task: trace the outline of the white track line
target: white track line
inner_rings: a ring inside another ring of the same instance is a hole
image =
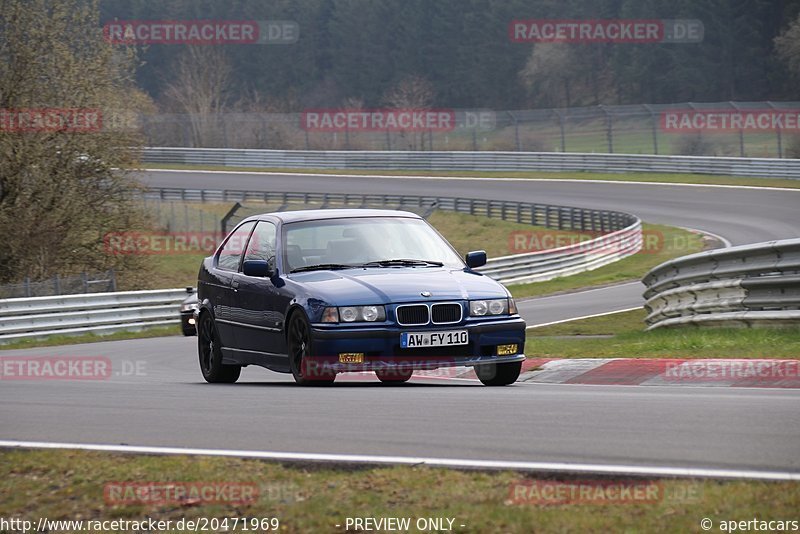
[[[800,192],[800,189],[796,188],[738,185],[681,183],[591,179],[549,178],[482,177],[435,176],[411,175],[348,174],[311,173],[288,170],[283,172],[267,171],[234,171],[195,169],[160,169],[145,168],[140,171],[150,172],[195,173],[210,174],[257,175],[280,176],[295,175],[299,176],[345,178],[372,178],[387,179],[394,178],[414,180],[473,181],[491,181],[532,182],[541,181],[545,182],[598,183],[648,185],[722,188],[745,189]]]
[[[551,462],[498,461],[396,456],[384,456],[300,453],[163,447],[15,441],[0,440],[0,447],[17,448],[84,450],[108,452],[169,455],[194,455],[251,458],[279,461],[325,462],[345,464],[400,465],[421,465],[465,469],[532,471],[562,473],[580,473],[606,475],[619,475],[740,479],[800,481],[800,472],[787,472],[704,468],[612,465]]]

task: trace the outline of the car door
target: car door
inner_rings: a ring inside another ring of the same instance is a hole
[[[258,355],[263,359],[269,360],[281,353],[284,345],[282,329],[284,319],[282,310],[278,306],[280,293],[276,283],[279,279],[276,274],[270,277],[257,277],[244,275],[241,268],[233,280],[237,317],[234,325],[238,348]],[[276,250],[277,227],[272,221],[259,221],[249,240],[243,260],[262,260],[270,263],[272,272],[276,273]]]
[[[252,231],[255,226],[255,220],[243,224],[236,228],[228,237],[215,258],[213,273],[215,279],[209,295],[213,309],[216,324],[222,346],[226,348],[236,348],[238,344],[233,326],[235,313],[234,309],[236,305],[235,290],[232,285],[235,276],[239,270],[245,246]]]

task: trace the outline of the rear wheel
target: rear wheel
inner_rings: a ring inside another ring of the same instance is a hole
[[[521,372],[522,362],[510,362],[512,363],[488,364],[474,366],[475,373],[480,381],[487,386],[504,386],[512,384],[517,380]]]
[[[408,381],[412,377],[413,371],[411,370],[385,370],[381,371],[376,371],[375,374],[380,381],[384,383],[403,383]]]
[[[221,347],[219,341],[219,337],[213,319],[209,313],[203,313],[200,319],[198,327],[198,348],[199,360],[201,371],[205,380],[210,383],[235,383],[239,378],[241,371],[241,366],[235,365],[223,365]]]
[[[290,320],[288,329],[287,342],[290,367],[293,376],[296,382],[301,385],[329,385],[333,383],[337,373],[323,368],[314,361],[311,352],[311,328],[303,313],[298,312],[293,314]]]

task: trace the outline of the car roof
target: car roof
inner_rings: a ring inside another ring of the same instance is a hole
[[[372,209],[315,209],[313,210],[304,210],[277,212],[267,213],[248,217],[245,221],[257,220],[269,217],[278,218],[282,223],[287,223],[314,220],[345,218],[393,217],[421,219],[422,217],[412,212],[396,210]]]

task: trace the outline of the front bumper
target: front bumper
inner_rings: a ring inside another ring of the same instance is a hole
[[[376,326],[372,327],[317,324],[312,325],[312,348],[313,360],[317,365],[336,372],[372,371],[405,369],[410,370],[435,369],[442,367],[470,366],[499,363],[508,363],[524,361],[525,323],[520,317],[487,321],[468,321],[454,325],[430,325],[422,327]],[[402,332],[429,332],[467,330],[469,339],[468,345],[411,349],[404,349],[399,346]],[[341,363],[339,354],[363,354],[363,363]],[[516,354],[497,355],[497,346],[517,344]]]
[[[181,327],[182,331],[185,336],[192,336],[197,335],[196,324],[196,318],[194,310],[189,310],[187,311],[181,311],[180,313]]]

